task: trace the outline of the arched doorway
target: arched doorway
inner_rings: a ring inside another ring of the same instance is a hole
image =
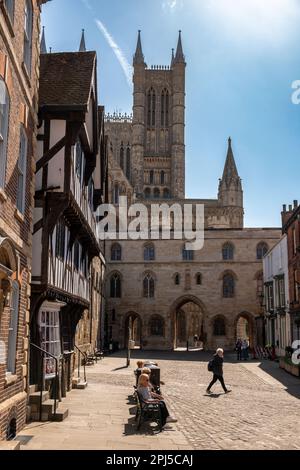
[[[254,320],[253,316],[249,313],[247,312],[243,312],[237,316],[235,324],[235,341],[239,338],[243,340],[247,340],[249,343],[250,347],[254,347]]]
[[[173,337],[173,349],[186,347],[188,342],[189,347],[194,345],[194,336],[197,335],[203,346],[206,336],[204,330],[204,309],[202,304],[195,296],[187,296],[179,299],[172,305]]]
[[[130,312],[127,316],[125,322],[125,330],[124,347],[127,348],[128,346],[128,342],[129,340],[134,341],[134,347],[138,349],[142,348],[141,347],[141,341],[142,323],[141,318],[138,314],[134,312]]]

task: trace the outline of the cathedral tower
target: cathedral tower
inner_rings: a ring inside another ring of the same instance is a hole
[[[241,179],[238,173],[233,153],[231,137],[228,140],[228,148],[227,155],[222,178],[219,184],[219,189],[218,198],[220,205],[231,209],[231,219],[232,228],[243,228],[243,217],[244,213],[243,206],[243,192]]]
[[[142,50],[141,36],[139,30],[137,45],[133,63],[134,69],[133,116],[132,159],[132,180],[136,193],[142,197],[159,199],[178,198],[183,198],[185,193],[185,69],[186,65],[182,46],[181,33],[180,31],[176,53],[172,52],[171,66],[156,66],[147,67]]]

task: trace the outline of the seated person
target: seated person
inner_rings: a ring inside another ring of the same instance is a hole
[[[149,374],[141,374],[138,383],[138,391],[142,398],[145,403],[158,403],[160,407],[162,420],[162,427],[167,423],[172,422],[177,422],[177,419],[170,416],[165,403],[163,397],[154,392],[151,392],[151,388],[149,384]]]
[[[160,395],[161,395],[160,390],[160,386],[152,384],[151,381],[151,369],[147,367],[143,367],[142,371],[140,372],[143,374],[147,374],[149,377],[149,386],[151,387],[151,391],[155,392]]]
[[[142,369],[144,365],[143,361],[139,361],[141,360],[137,361],[137,367],[134,371],[134,373],[136,377],[136,388],[138,384],[138,381],[139,377],[142,372]]]

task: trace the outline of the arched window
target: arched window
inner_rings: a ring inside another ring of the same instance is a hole
[[[153,315],[150,320],[150,335],[153,336],[159,336],[163,337],[164,335],[164,319],[157,315]]]
[[[175,285],[180,285],[180,274],[178,273],[176,273],[174,278],[175,282]]]
[[[120,190],[119,189],[119,185],[116,183],[114,187],[114,192],[113,197],[114,195],[113,200],[114,204],[119,204],[119,194]]]
[[[110,279],[110,297],[113,298],[121,298],[121,280],[119,274],[116,273],[112,275]]]
[[[197,285],[201,285],[202,283],[202,277],[201,273],[197,273],[195,277],[196,279],[196,283]]]
[[[234,297],[235,291],[235,282],[234,278],[232,274],[228,273],[229,274],[225,274],[223,278],[223,297],[226,298],[230,298]]]
[[[145,198],[149,199],[151,196],[151,189],[150,188],[146,188],[145,191]]]
[[[265,255],[267,254],[268,250],[269,249],[267,244],[263,242],[262,242],[257,245],[257,260],[262,260]]]
[[[162,171],[160,173],[160,184],[163,185],[165,184],[165,173],[166,172]]]
[[[166,200],[167,199],[170,197],[170,192],[168,188],[164,188],[163,192],[163,196]]]
[[[3,188],[5,184],[6,162],[7,158],[8,127],[10,107],[10,100],[5,83],[0,76],[0,188]]]
[[[16,364],[17,340],[17,336],[19,316],[19,285],[15,280],[12,285],[11,306],[10,320],[9,327],[8,345],[7,364],[7,371],[15,374]]]
[[[223,260],[233,260],[234,258],[234,247],[231,243],[227,243],[223,246],[222,250],[222,254]]]
[[[145,245],[144,250],[144,260],[147,261],[154,261],[155,259],[155,248],[153,244],[152,243],[148,243],[150,244]]]
[[[154,184],[154,172],[152,169],[150,172],[150,184]]]
[[[183,261],[192,261],[194,258],[194,251],[192,250],[187,250],[184,245],[182,252],[182,257]]]
[[[161,98],[161,127],[165,128],[169,126],[169,93],[167,89],[165,89],[162,91]]]
[[[121,143],[120,154],[120,166],[123,171],[124,171],[124,151],[123,142]]]
[[[111,250],[111,260],[114,261],[121,261],[122,254],[122,250],[120,245],[117,243],[116,243],[112,245]]]
[[[156,116],[156,97],[155,92],[153,88],[151,88],[148,93],[147,100],[147,123],[148,127],[153,127],[155,126]]]
[[[25,0],[25,13],[24,36],[24,53],[23,55],[24,63],[26,66],[27,71],[29,75],[30,76],[31,76],[31,72],[32,50],[32,40],[33,18],[33,14],[32,1],[30,0]]]
[[[146,298],[154,298],[155,285],[153,277],[152,278],[151,274],[147,274],[144,278],[143,283],[143,296]]]
[[[160,192],[159,188],[155,188],[154,191],[154,198],[160,198]]]
[[[6,10],[10,18],[11,22],[13,22],[14,17],[14,13],[15,1],[13,0],[4,0],[4,5],[5,3]]]
[[[126,152],[126,176],[128,180],[130,180],[131,172],[131,151],[129,146],[128,145]]]
[[[223,317],[219,317],[214,320],[213,331],[214,336],[226,336],[226,327],[225,320]]]

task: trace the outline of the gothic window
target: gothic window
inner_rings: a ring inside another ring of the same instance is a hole
[[[145,196],[148,200],[151,196],[151,189],[150,188],[146,188],[145,191]]]
[[[155,259],[155,248],[153,244],[152,243],[148,243],[150,244],[145,245],[144,250],[144,260],[147,261],[154,261]]]
[[[194,251],[192,250],[187,250],[184,245],[182,252],[182,257],[183,261],[192,261],[194,258]]]
[[[21,124],[20,134],[20,138],[19,155],[17,169],[18,173],[17,178],[18,178],[17,185],[17,208],[20,213],[24,214],[25,208],[25,194],[26,180],[27,146],[27,138],[24,126]]]
[[[0,76],[0,188],[3,188],[5,183],[6,162],[7,156],[8,126],[10,106],[10,100],[5,83]]]
[[[180,285],[180,274],[178,273],[176,273],[174,278],[175,282],[175,285]]]
[[[128,180],[130,180],[131,166],[131,151],[129,146],[127,147],[126,156],[126,176]]]
[[[267,254],[268,250],[269,249],[267,244],[263,242],[257,245],[257,260],[262,260],[265,255]]]
[[[10,321],[8,331],[9,331],[8,335],[8,344],[7,365],[7,371],[14,374],[16,367],[17,342],[17,335],[19,316],[19,285],[15,280],[12,285],[11,305],[10,314]]]
[[[143,283],[143,296],[146,298],[154,298],[155,285],[153,277],[152,278],[151,274],[147,274],[144,278]]]
[[[155,123],[156,119],[155,120],[156,114],[156,97],[155,92],[153,88],[151,88],[148,93],[147,100],[147,123],[148,127],[155,127]]]
[[[234,248],[232,244],[230,243],[226,243],[223,247],[222,252],[223,260],[233,260],[234,258]]]
[[[114,261],[121,261],[122,254],[122,250],[120,245],[117,243],[116,243],[112,245],[111,250],[111,260]]]
[[[163,185],[165,184],[165,172],[163,171],[161,171],[160,176],[160,184]]]
[[[121,143],[120,154],[120,166],[123,171],[124,171],[124,150],[123,143]]]
[[[164,335],[164,319],[157,315],[153,315],[150,320],[150,335],[153,336],[159,336],[163,337]]]
[[[154,184],[154,172],[152,169],[150,172],[150,184]]]
[[[223,297],[226,298],[230,298],[234,297],[235,291],[235,281],[233,275],[228,273],[229,274],[225,274],[223,278]]]
[[[213,328],[214,336],[226,336],[226,329],[225,320],[223,317],[219,317],[215,319],[214,322]]]
[[[119,274],[116,273],[112,275],[110,279],[110,297],[113,298],[121,298],[121,280]]]
[[[197,273],[196,276],[196,283],[197,285],[201,285],[202,283],[202,277],[201,273]]]
[[[165,128],[169,126],[169,94],[168,90],[164,89],[162,92],[161,97],[161,127],[165,127]]]
[[[23,55],[24,63],[26,66],[28,74],[31,75],[32,48],[32,40],[33,18],[33,14],[32,1],[30,0],[25,0],[25,13],[24,36],[24,50]]]
[[[9,16],[11,21],[13,22],[14,16],[15,1],[13,0],[4,0],[4,5],[5,3],[6,10]]]
[[[59,220],[59,221],[56,226],[56,238],[55,253],[56,257],[60,258],[62,260],[64,259],[65,251],[65,225],[62,220]]]
[[[170,192],[168,188],[164,188],[163,193],[163,197],[166,199],[170,198]]]
[[[154,191],[154,198],[160,198],[160,192],[159,188],[155,188]]]

